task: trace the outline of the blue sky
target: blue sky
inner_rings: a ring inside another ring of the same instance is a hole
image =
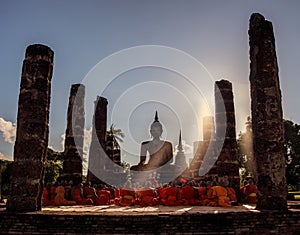
[[[0,97],[0,150],[1,156],[11,157],[13,148],[13,124],[16,123],[17,107],[22,64],[26,47],[31,44],[40,43],[51,47],[55,54],[55,61],[52,82],[50,113],[50,146],[61,151],[61,137],[66,127],[66,114],[71,84],[79,83],[87,79],[89,73],[97,64],[113,54],[125,49],[147,45],[157,45],[186,53],[201,63],[207,74],[198,74],[199,79],[191,78],[202,92],[202,98],[195,101],[198,94],[193,95],[196,90],[179,74],[164,68],[145,66],[128,70],[113,79],[102,94],[109,99],[109,125],[114,122],[117,127],[126,130],[123,147],[138,156],[140,142],[149,138],[149,126],[152,122],[155,110],[158,109],[161,122],[165,125],[164,137],[177,144],[179,129],[182,129],[183,138],[188,146],[194,141],[202,138],[201,117],[214,111],[212,103],[206,111],[199,109],[202,103],[213,98],[212,81],[224,78],[233,83],[237,125],[237,133],[244,128],[246,117],[250,114],[249,85],[248,24],[251,13],[259,12],[272,22],[274,27],[280,79],[283,99],[284,118],[300,123],[300,113],[298,107],[298,101],[300,48],[299,43],[300,34],[299,27],[300,18],[299,13],[300,1],[240,1],[236,0],[220,1],[213,0],[207,1],[135,1],[131,0],[123,1],[2,1],[0,3],[0,72],[1,76]],[[91,117],[91,108],[95,97],[87,101],[86,128],[90,129]],[[166,60],[180,63],[177,58],[169,56]],[[100,78],[95,87],[102,86]],[[127,161],[139,161],[133,157]],[[119,66],[115,63],[112,71]]]

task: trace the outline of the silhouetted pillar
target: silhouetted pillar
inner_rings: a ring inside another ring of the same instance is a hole
[[[21,81],[18,108],[17,125],[17,131],[16,140],[14,148],[14,162],[12,168],[9,195],[7,206],[7,211],[36,211],[41,209],[41,198],[43,187],[44,164],[47,152],[49,128],[48,126],[49,120],[50,95],[54,53],[49,47],[37,44],[28,46],[23,64]]]
[[[202,170],[200,174],[204,173],[203,174],[202,176],[210,169],[207,169],[211,166],[210,161],[214,161],[215,160],[211,159],[214,155],[214,148],[213,150],[214,140],[215,132],[214,117],[212,116],[205,116],[207,117],[203,117],[203,141],[198,141],[194,142],[194,155],[193,159],[190,164],[190,167],[189,167],[192,178],[198,178],[199,176],[199,171],[201,166],[205,168],[207,168]],[[202,165],[204,158],[206,158],[205,166]]]
[[[232,89],[232,85],[229,81],[225,80],[221,80],[215,82],[215,108],[216,130],[216,147],[221,150],[219,156],[215,165],[212,170],[213,172],[215,169],[219,177],[227,176],[229,177],[231,186],[238,190],[240,185],[239,172],[238,155],[237,151],[236,130],[235,113],[233,95]]]
[[[67,116],[67,127],[65,137],[65,146],[63,155],[64,159],[63,164],[63,176],[65,177],[76,181],[75,178],[81,179],[82,175],[82,167],[83,147],[84,135],[85,113],[84,109],[85,95],[85,89],[84,85],[80,84],[72,84],[70,91],[69,102]]]
[[[211,141],[209,140],[214,139],[215,135],[214,118],[213,116],[206,116],[204,117],[203,118],[203,141]]]
[[[101,172],[105,170],[105,162],[107,157],[105,152],[106,148],[106,143],[107,121],[107,106],[108,102],[106,98],[98,96],[95,102],[92,131],[92,137],[90,149],[89,154],[89,164],[88,171],[87,180],[96,183],[101,183],[101,179],[99,179]]]
[[[256,13],[251,15],[249,28],[250,60],[251,61],[250,68],[251,100],[252,120],[253,137],[254,157],[257,166],[258,188],[259,192],[258,196],[257,209],[264,210],[287,210],[287,187],[285,175],[284,140],[283,117],[282,111],[281,96],[278,73],[278,68],[275,47],[275,41],[272,23],[266,20],[262,15]]]

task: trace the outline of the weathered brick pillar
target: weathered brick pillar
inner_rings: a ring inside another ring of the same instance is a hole
[[[284,140],[283,117],[281,99],[281,94],[279,82],[277,60],[275,48],[275,40],[273,30],[272,23],[268,21],[260,14],[256,13],[251,15],[249,28],[250,60],[251,107],[252,113],[253,145],[254,149],[254,157],[257,166],[258,186],[259,193],[258,196],[257,209],[264,210],[287,210],[287,187],[285,175]]]
[[[212,116],[207,116],[203,117],[203,141],[210,141],[214,139],[215,135],[215,134],[214,117]]]
[[[197,141],[193,143],[194,151],[194,156],[191,162],[190,163],[189,169],[190,171],[191,177],[197,179],[199,176],[199,170],[203,162],[203,160],[206,154],[208,146],[209,143],[206,141]]]
[[[36,211],[41,209],[41,198],[43,187],[44,163],[47,153],[49,126],[48,128],[49,118],[50,96],[54,53],[49,47],[37,44],[28,46],[23,64],[21,81],[18,108],[17,125],[17,134],[14,149],[14,161],[11,174],[9,196],[7,206],[7,211]]]
[[[101,179],[98,178],[102,173],[105,169],[105,160],[107,157],[105,152],[106,144],[107,119],[107,106],[108,102],[106,98],[98,96],[95,102],[92,131],[92,137],[89,155],[88,171],[87,180],[96,183],[101,183]]]
[[[227,176],[229,177],[231,186],[238,190],[240,185],[238,157],[236,135],[236,130],[235,113],[233,95],[232,89],[232,85],[229,81],[225,80],[221,80],[215,82],[215,102],[216,136],[216,146],[221,149],[216,165],[219,178],[220,177]]]
[[[84,85],[80,84],[72,84],[70,92],[69,103],[67,115],[67,127],[65,135],[65,145],[63,157],[63,176],[65,177],[76,181],[76,178],[81,179],[82,175],[82,165],[83,147],[84,135],[85,113],[84,109],[85,95],[85,89]]]
[[[214,119],[213,116],[205,116],[207,117],[203,117],[203,141],[198,141],[194,142],[194,156],[191,162],[189,167],[192,178],[198,178],[199,176],[199,170],[203,162],[204,158],[209,159],[211,156],[212,145],[211,142],[214,141],[215,131]],[[209,167],[209,162],[208,160],[204,167]],[[203,172],[206,170],[204,169],[205,170],[201,172]]]

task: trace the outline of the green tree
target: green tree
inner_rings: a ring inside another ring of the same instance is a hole
[[[284,135],[285,139],[284,146],[285,150],[286,170],[286,174],[287,182],[289,186],[295,186],[300,184],[300,125],[296,124],[289,120],[284,120],[284,131],[285,131]]]
[[[287,183],[292,190],[296,186],[300,184],[300,125],[296,124],[289,120],[284,120],[284,142],[286,166],[286,173]],[[252,128],[252,124],[249,116],[246,123],[246,132],[240,132],[237,140],[238,144],[239,161],[241,173],[241,182],[249,175],[255,176],[255,162],[253,157],[253,153]]]
[[[13,162],[11,161],[4,161],[0,160],[1,168],[1,176],[2,180],[0,187],[1,185],[1,195],[0,195],[2,198],[8,196],[9,189],[10,183],[10,178],[12,166]]]
[[[107,132],[106,147],[106,152],[110,159],[118,165],[121,165],[121,152],[119,142],[123,142],[124,134],[121,129],[116,129],[114,125],[115,124],[112,124]]]
[[[120,147],[119,142],[123,142],[123,137],[124,139],[125,135],[122,131],[121,129],[116,129],[114,124],[111,124],[109,131],[107,131],[107,135],[109,138],[110,136],[113,141],[113,149],[120,149]]]
[[[45,162],[45,171],[44,182],[45,184],[48,182],[55,182],[62,172],[62,152],[57,152],[53,150],[50,148],[48,148],[47,153],[47,158]]]
[[[251,176],[255,179],[255,162],[253,156],[253,149],[252,124],[251,119],[248,115],[245,125],[246,128],[245,132],[240,132],[237,140],[238,146],[238,151],[240,170],[241,182],[243,182],[246,178],[246,177],[250,175]]]

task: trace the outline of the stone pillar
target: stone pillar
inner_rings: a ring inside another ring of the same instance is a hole
[[[209,141],[213,139],[214,139],[215,135],[214,118],[213,116],[205,116],[207,117],[203,117],[203,141]]]
[[[17,131],[16,140],[14,148],[14,162],[12,168],[9,195],[7,206],[7,211],[36,211],[41,209],[41,198],[43,187],[44,163],[47,153],[49,126],[48,128],[49,118],[50,96],[54,53],[49,47],[37,44],[28,46],[23,64],[21,81],[18,108],[17,125]]]
[[[189,168],[191,173],[192,178],[198,178],[199,176],[199,170],[203,162],[204,158],[209,158],[214,155],[213,154],[212,148],[213,144],[212,141],[214,141],[215,131],[214,120],[213,116],[205,116],[207,117],[203,117],[203,141],[198,141],[194,142],[194,157],[190,164]],[[207,166],[205,163],[205,167],[209,167],[209,163]],[[205,170],[204,168],[203,173]]]
[[[107,119],[107,106],[108,102],[106,98],[98,96],[95,102],[95,106],[93,120],[92,133],[92,137],[90,149],[89,154],[89,164],[88,171],[87,180],[96,183],[101,183],[101,179],[99,179],[99,175],[101,175],[101,171],[105,171],[105,159],[107,158],[105,150],[106,146]]]
[[[250,62],[251,105],[252,115],[253,143],[254,151],[254,157],[257,166],[258,188],[259,191],[258,196],[257,209],[264,210],[287,210],[287,185],[285,176],[284,139],[283,117],[281,99],[281,94],[278,73],[278,67],[275,46],[275,40],[273,30],[272,23],[268,21],[260,14],[256,13],[251,15],[249,28]]]
[[[236,133],[235,111],[234,106],[233,94],[232,89],[232,85],[229,81],[225,80],[221,80],[215,82],[215,108],[216,130],[216,142],[215,144],[217,149],[220,149],[220,153],[217,161],[215,165],[212,170],[213,172],[215,166],[218,176],[219,177],[228,176],[232,187],[238,191],[240,183],[239,174],[239,169],[237,148]]]
[[[209,142],[205,141],[195,141],[193,144],[194,152],[194,156],[189,166],[189,170],[192,178],[197,179],[199,176],[199,170],[203,162],[203,160],[207,152]]]
[[[72,84],[70,92],[69,103],[67,115],[67,127],[65,137],[65,144],[63,156],[63,175],[65,178],[73,180],[73,182],[81,179],[82,175],[82,167],[83,147],[84,135],[85,113],[84,109],[85,95],[85,89],[84,85],[80,84]]]

